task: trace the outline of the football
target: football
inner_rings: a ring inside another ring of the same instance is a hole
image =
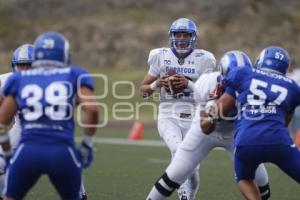
[[[178,87],[175,83],[175,82],[177,79],[175,75],[177,75],[176,71],[174,70],[168,70],[166,74],[166,79],[168,82],[168,86],[169,87],[165,88],[168,93],[172,95],[175,95],[180,93],[186,88],[180,87]]]

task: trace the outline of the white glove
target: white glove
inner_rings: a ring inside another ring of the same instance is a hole
[[[207,114],[208,118],[208,119],[212,124],[216,122],[215,121],[218,119],[215,115],[215,112],[216,104],[215,100],[211,100],[207,102],[205,106],[205,113]]]
[[[0,154],[0,175],[4,174],[8,165],[8,163],[6,163],[6,158],[5,160],[6,157],[4,155]]]
[[[93,137],[91,136],[86,136],[86,135],[84,136],[79,149],[81,155],[81,159],[83,168],[89,167],[91,164],[93,160],[93,149],[94,151],[93,142]]]

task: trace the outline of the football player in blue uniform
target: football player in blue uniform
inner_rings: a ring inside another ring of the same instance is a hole
[[[280,47],[272,46],[264,49],[261,53],[256,63],[256,68],[252,69],[244,67],[239,67],[239,61],[225,54],[226,58],[221,66],[221,71],[225,79],[225,83],[227,90],[234,90],[238,95],[236,98],[240,106],[238,118],[236,124],[235,147],[236,148],[234,162],[237,179],[240,190],[246,199],[255,200],[260,200],[259,194],[253,182],[255,171],[258,165],[265,162],[270,162],[276,165],[288,175],[300,184],[300,153],[293,143],[286,128],[290,120],[296,106],[300,104],[300,89],[295,82],[285,76],[290,60],[287,51]],[[226,92],[207,112],[210,117],[216,118],[220,117],[235,105],[235,97],[230,92]]]
[[[34,44],[34,56],[33,69],[17,72],[10,76],[4,88],[3,92],[6,97],[0,109],[0,124],[3,133],[9,124],[17,111],[19,111],[22,128],[21,140],[17,148],[10,159],[4,191],[6,200],[10,200],[23,199],[30,188],[34,185],[41,175],[46,174],[58,192],[62,199],[74,200],[78,200],[81,181],[81,171],[82,167],[87,167],[91,164],[93,156],[93,137],[95,133],[98,120],[98,113],[93,92],[93,82],[91,76],[84,70],[74,66],[70,66],[69,43],[61,34],[54,32],[48,32],[40,35],[36,40]],[[74,130],[73,111],[78,103],[85,113],[84,120],[84,136],[80,148],[80,152],[76,150],[74,139]],[[8,156],[10,153],[10,145],[8,139],[8,135],[2,134],[0,141],[4,151]]]

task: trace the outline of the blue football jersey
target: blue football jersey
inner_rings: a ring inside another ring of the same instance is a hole
[[[90,75],[84,70],[78,67],[72,66],[73,67],[59,68],[38,68],[15,73],[8,79],[3,91],[5,96],[10,95],[14,96],[18,106],[22,128],[21,142],[27,141],[42,140],[48,141],[57,140],[73,144],[74,140],[73,133],[74,129],[73,112],[76,105],[76,95],[80,87],[85,86],[93,90],[93,81]]]
[[[267,144],[271,145],[278,144],[285,144],[290,145],[292,142],[285,124],[286,114],[292,114],[296,106],[300,104],[300,89],[294,81],[282,75],[267,72],[257,69],[248,68],[237,68],[229,72],[226,82],[226,87],[232,88],[234,90],[238,93],[237,97],[239,113],[237,121],[235,140],[235,145],[263,145]]]

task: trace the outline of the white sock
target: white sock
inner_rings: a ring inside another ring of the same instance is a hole
[[[166,197],[159,192],[154,185],[151,190],[146,199],[147,200],[164,200]]]

